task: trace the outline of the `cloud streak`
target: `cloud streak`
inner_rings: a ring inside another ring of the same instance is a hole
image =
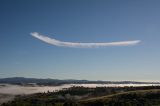
[[[96,43],[84,43],[72,42],[68,42],[57,40],[53,38],[48,37],[44,35],[42,35],[36,32],[34,32],[30,34],[32,35],[32,36],[46,43],[57,46],[71,47],[80,48],[93,48],[100,47],[115,46],[125,46],[136,45],[142,41],[139,40],[134,40],[126,41],[112,42]]]

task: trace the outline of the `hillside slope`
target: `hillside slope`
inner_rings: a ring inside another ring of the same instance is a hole
[[[84,100],[83,100],[78,103],[84,106],[154,106],[152,105],[156,106],[160,106],[160,89],[153,89],[151,90],[144,90],[130,91],[121,93],[113,94],[105,96],[104,96],[99,97],[91,98]]]
[[[71,88],[57,92],[39,93],[30,95],[18,96],[12,101],[4,104],[1,106],[160,106],[160,91],[159,86],[156,87],[152,86],[150,87],[125,87],[113,88],[115,87],[109,88],[93,88],[75,87]]]

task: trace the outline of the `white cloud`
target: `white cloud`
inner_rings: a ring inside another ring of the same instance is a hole
[[[114,46],[126,46],[135,45],[141,42],[140,40],[123,41],[116,42],[112,42],[96,43],[84,43],[72,42],[68,42],[57,40],[53,38],[48,37],[40,34],[36,32],[31,33],[32,36],[46,43],[57,46],[71,47],[80,48],[90,48],[99,47]]]

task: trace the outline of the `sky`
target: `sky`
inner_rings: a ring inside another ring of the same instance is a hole
[[[0,0],[0,78],[11,77],[47,78],[60,79],[76,79],[99,80],[107,80],[120,81],[124,80],[145,81],[160,81],[160,19],[160,0]],[[138,41],[135,43],[133,45],[133,41]]]

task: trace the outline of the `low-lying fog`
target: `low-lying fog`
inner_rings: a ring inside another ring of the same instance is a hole
[[[31,94],[35,93],[46,92],[50,91],[51,92],[61,90],[65,88],[67,88],[75,86],[92,87],[90,88],[101,87],[116,87],[120,86],[118,87],[131,86],[160,86],[160,84],[67,84],[59,86],[22,86],[18,85],[2,84],[4,85],[0,85],[0,94],[10,94],[14,95],[27,94]]]

